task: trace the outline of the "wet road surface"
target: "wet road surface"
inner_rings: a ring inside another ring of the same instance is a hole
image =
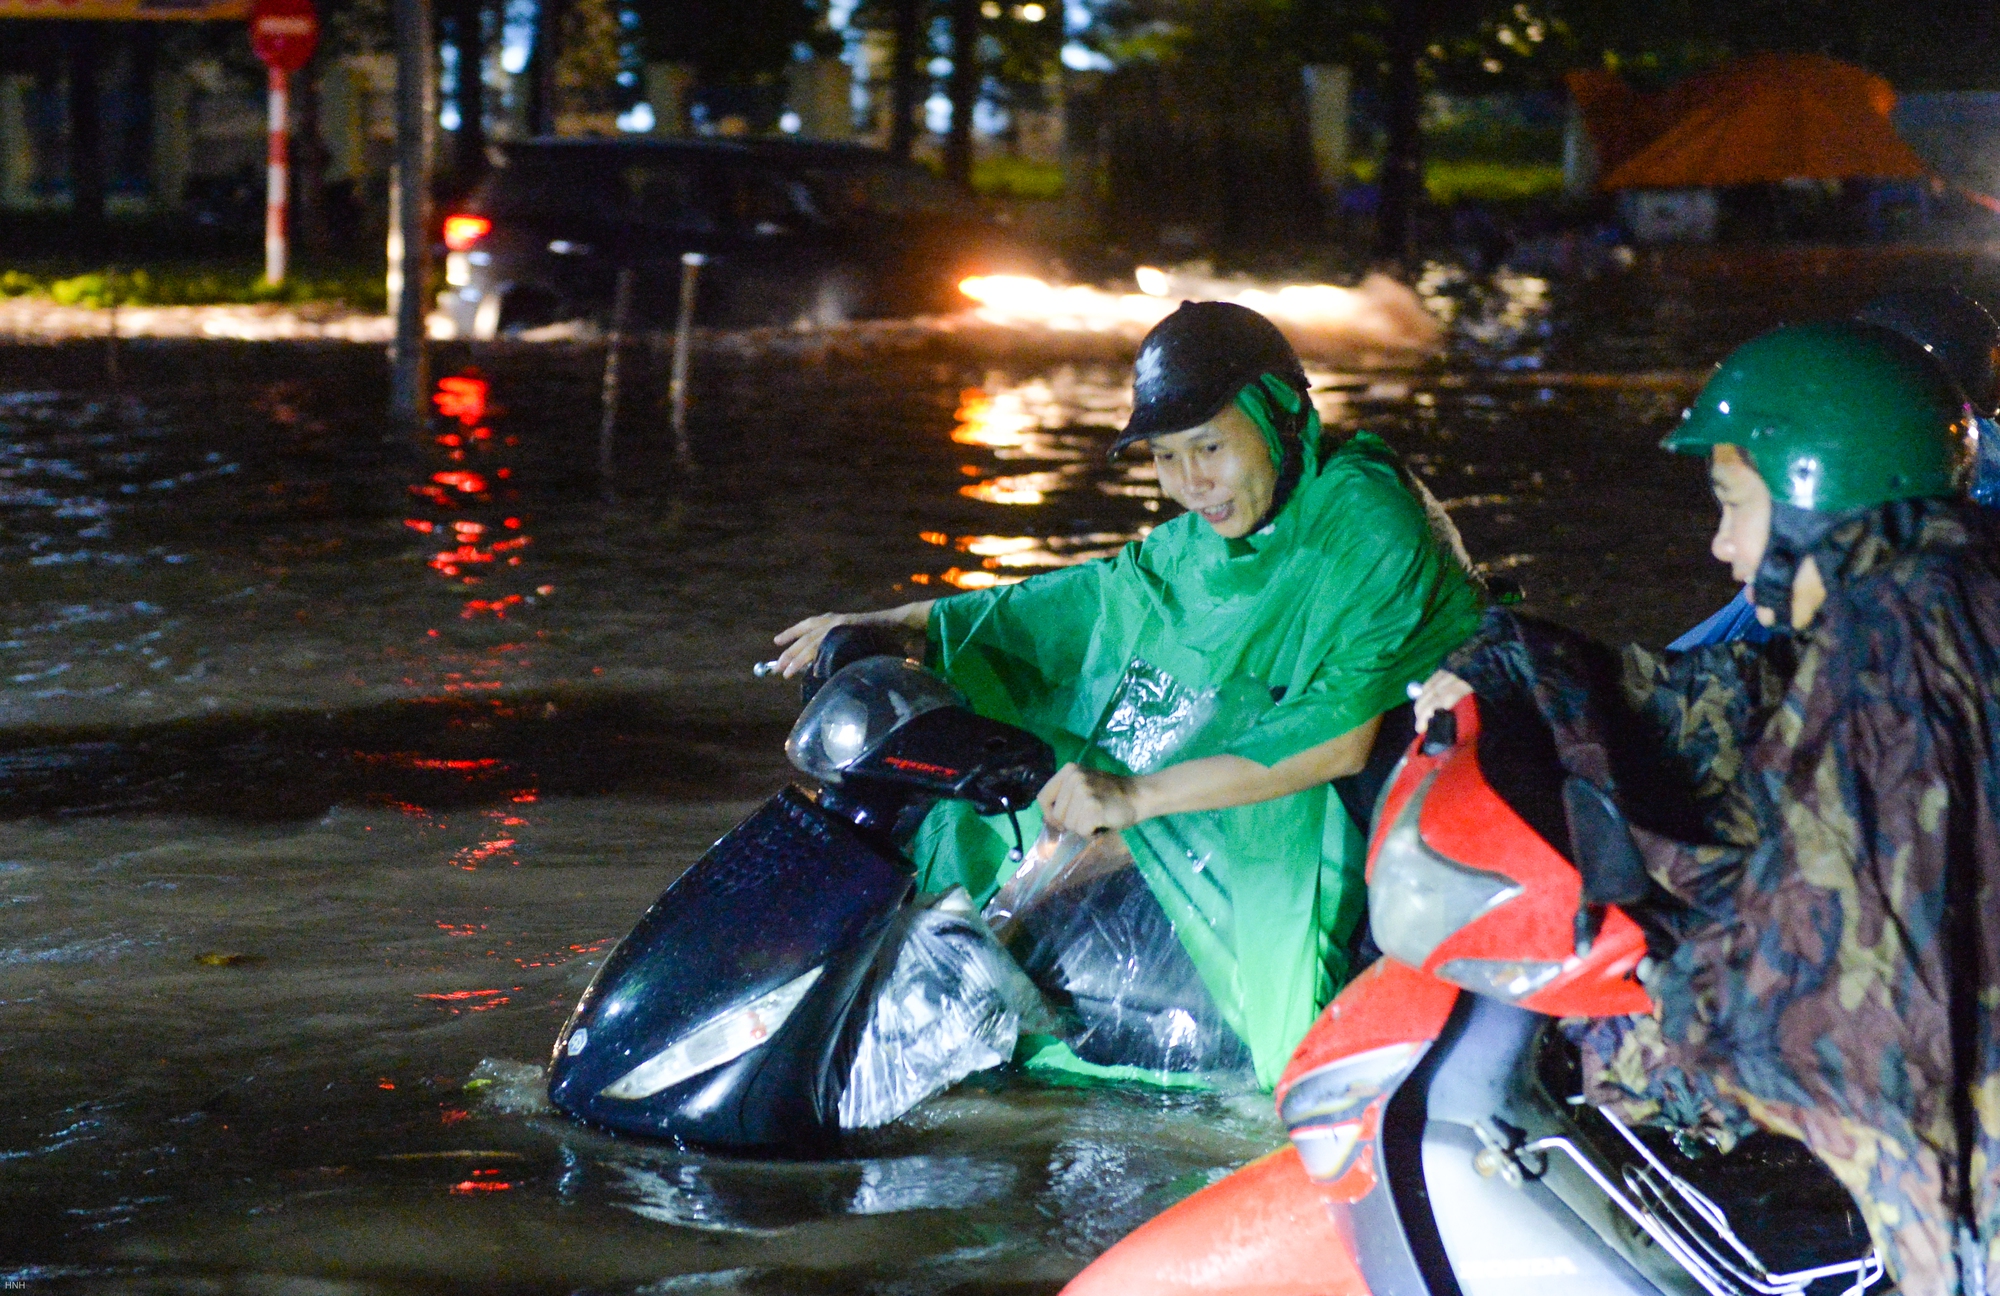
[[[0,1120],[0,1289],[60,1292],[1049,1292],[1130,1227],[1281,1138],[1266,1099],[1051,1087],[1003,1077],[961,1086],[828,1164],[760,1165],[707,1158],[578,1129],[542,1103],[537,1068],[596,962],[678,870],[780,783],[792,692],[748,676],[774,630],[800,615],[972,588],[1110,552],[1166,516],[1146,468],[1102,462],[1129,375],[1102,360],[983,358],[946,345],[812,362],[743,356],[697,374],[694,471],[675,466],[650,388],[633,391],[609,481],[597,472],[596,358],[558,349],[444,353],[437,419],[417,440],[384,430],[380,354],[359,348],[128,344],[115,392],[90,346],[0,350],[0,1046],[11,1097]],[[1452,356],[1423,374],[1355,374],[1327,356],[1312,365],[1330,427],[1381,431],[1424,473],[1479,561],[1524,583],[1533,609],[1610,635],[1663,642],[1730,594],[1707,554],[1704,473],[1653,448],[1726,346],[1782,319],[1844,312],[1889,284],[1987,274],[1973,259],[1830,261],[1803,256],[1674,263],[1538,295],[1459,286]]]

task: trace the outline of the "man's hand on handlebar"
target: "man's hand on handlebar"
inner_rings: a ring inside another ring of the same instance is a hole
[[[1424,732],[1432,715],[1439,711],[1450,709],[1473,692],[1472,685],[1449,671],[1439,670],[1426,680],[1414,698],[1414,719],[1417,733]]]
[[[1037,799],[1046,822],[1053,827],[1087,837],[1099,832],[1130,827],[1141,818],[1132,796],[1131,780],[1115,775],[1083,769],[1073,763],[1063,766],[1043,788]]]
[[[773,641],[783,649],[776,661],[778,673],[789,679],[810,668],[827,633],[839,625],[882,625],[923,632],[927,627],[932,601],[926,600],[888,609],[863,613],[827,613],[806,618],[776,635]]]

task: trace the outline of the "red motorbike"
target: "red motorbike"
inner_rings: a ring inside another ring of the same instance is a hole
[[[1623,817],[1601,790],[1564,774],[1538,717],[1470,699],[1434,718],[1391,776],[1374,813],[1368,868],[1371,932],[1385,955],[1344,989],[1302,1041],[1275,1093],[1291,1144],[1168,1209],[1101,1256],[1065,1289],[1065,1296],[1658,1296],[1856,1295],[1883,1281],[1883,1267],[1851,1198],[1829,1171],[1797,1141],[1755,1133],[1726,1154],[1649,1127],[1634,1127],[1584,1101],[1578,1055],[1556,1019],[1644,1013],[1649,960],[1672,943],[1671,909],[1646,877]]]

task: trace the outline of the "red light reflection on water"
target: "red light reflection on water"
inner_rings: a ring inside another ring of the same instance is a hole
[[[600,953],[614,944],[614,938],[606,938],[589,944],[575,944],[567,946],[565,951],[551,954],[535,960],[516,958],[513,962],[524,968],[556,967],[566,963],[576,957]]]
[[[515,638],[527,641],[493,645],[479,630],[485,625],[516,623],[555,588],[533,572],[531,522],[521,511],[519,483],[524,470],[514,450],[521,438],[491,424],[505,415],[486,376],[474,368],[439,379],[431,397],[438,416],[432,427],[431,461],[408,488],[412,505],[402,525],[436,544],[422,555],[428,570],[457,596],[457,617],[437,616],[416,646],[385,646],[388,658],[408,657],[405,685],[457,696],[502,691],[512,684],[545,631],[530,628]],[[475,866],[488,856],[478,855],[458,861],[461,867]],[[443,628],[447,623],[464,628],[462,634]]]
[[[453,421],[432,438],[453,466],[428,473],[428,479],[408,487],[413,496],[434,508],[439,516],[406,518],[405,526],[417,532],[448,539],[449,547],[436,550],[426,560],[430,569],[459,588],[487,583],[512,584],[509,569],[523,569],[531,539],[520,514],[497,507],[514,501],[517,465],[489,459],[520,443],[518,436],[497,437],[488,421],[505,412],[495,405],[489,380],[475,368],[439,379],[432,401],[442,419]],[[540,596],[532,582],[522,581],[523,588],[482,594],[461,603],[459,621],[506,620]],[[483,671],[470,679],[464,671],[444,675],[447,692],[504,687],[504,683]],[[492,649],[482,664],[497,673],[503,649]]]
[[[465,1011],[476,1012],[488,1011],[511,1003],[510,991],[494,988],[418,994],[417,999],[434,1003],[455,1015]],[[511,987],[512,992],[518,992],[521,987]]]
[[[476,871],[482,864],[491,862],[513,850],[517,844],[517,839],[510,837],[503,837],[484,841],[456,852],[451,859],[453,866],[465,871]],[[515,859],[509,862],[518,865],[519,860]]]
[[[439,379],[433,402],[441,416],[454,419],[469,427],[486,419],[489,411],[490,384],[475,368],[459,374]]]

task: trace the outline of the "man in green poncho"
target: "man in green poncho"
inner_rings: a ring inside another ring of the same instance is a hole
[[[1329,783],[1363,769],[1383,714],[1477,627],[1483,598],[1448,525],[1383,441],[1363,432],[1336,448],[1326,444],[1299,359],[1277,329],[1256,312],[1228,303],[1186,303],[1147,335],[1135,364],[1134,414],[1111,452],[1147,441],[1165,495],[1188,510],[1117,555],[1003,586],[876,612],[814,616],[777,635],[785,675],[804,669],[833,625],[867,623],[924,632],[929,660],[985,715],[1035,731],[1067,762],[1038,798],[1044,824],[1083,836],[1118,831],[1149,894],[1267,1087],[1319,1010],[1351,973],[1345,950],[1363,912],[1363,840]],[[927,817],[912,850],[926,890],[962,885],[983,904],[1011,875],[1009,825],[980,820],[961,802],[942,802]]]

